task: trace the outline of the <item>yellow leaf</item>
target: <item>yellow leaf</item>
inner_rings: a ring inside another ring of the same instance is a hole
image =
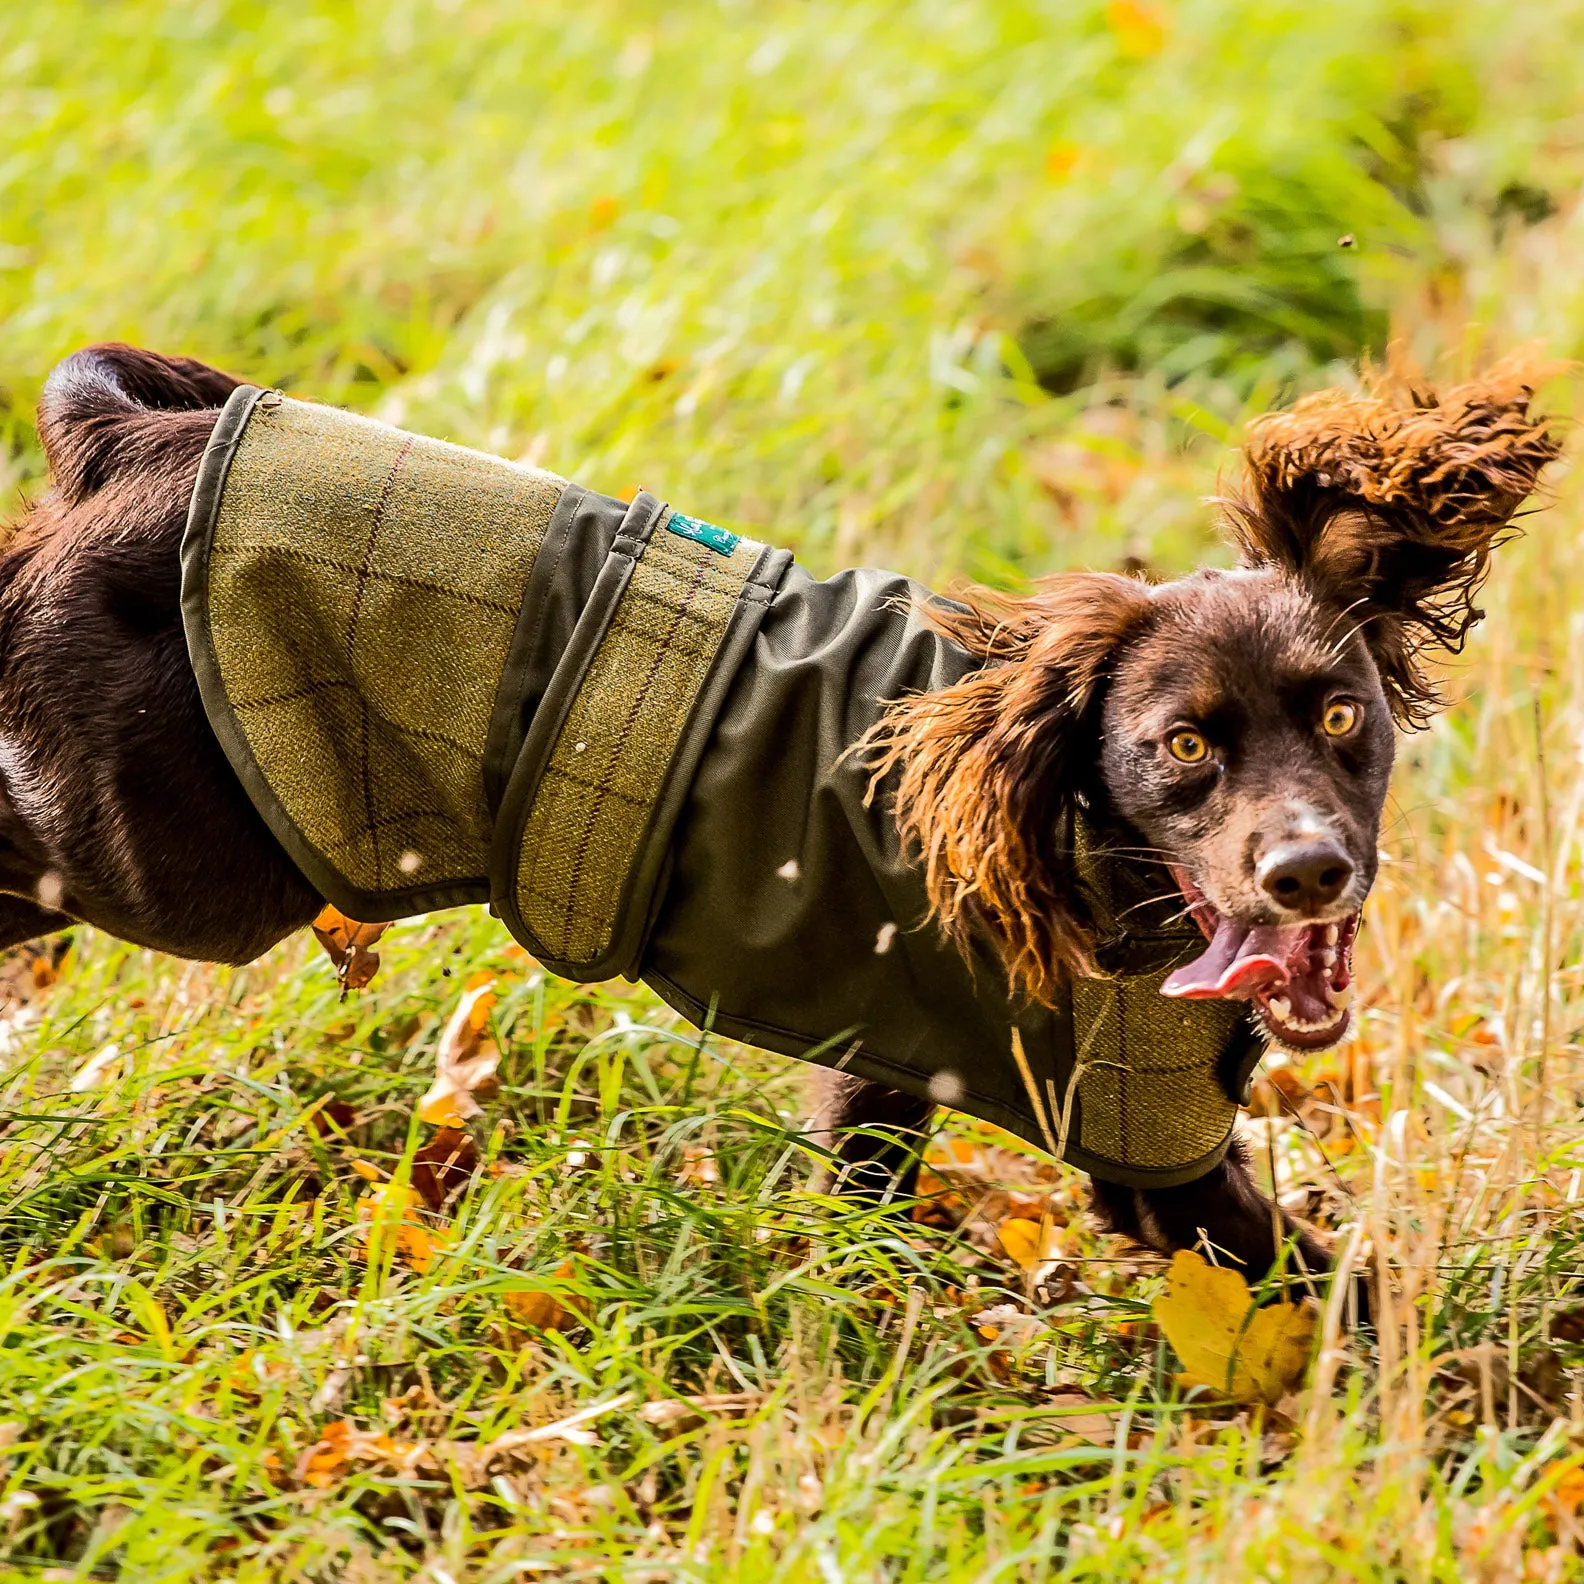
[[[1010,1258],[1023,1269],[1029,1269],[1035,1264],[1039,1256],[1040,1226],[1038,1222],[1023,1218],[1011,1218],[1000,1223],[997,1234],[1003,1249]]]
[[[1281,1303],[1255,1308],[1245,1279],[1235,1270],[1212,1266],[1194,1251],[1177,1251],[1168,1274],[1166,1293],[1155,1301],[1153,1315],[1185,1367],[1181,1384],[1203,1386],[1238,1401],[1273,1404],[1301,1383],[1308,1365],[1315,1323],[1313,1306]]]

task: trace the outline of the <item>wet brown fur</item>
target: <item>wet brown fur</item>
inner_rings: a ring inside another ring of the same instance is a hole
[[[1533,389],[1557,367],[1518,356],[1495,365],[1485,377],[1438,392],[1401,376],[1365,376],[1363,392],[1323,391],[1249,426],[1242,489],[1223,501],[1226,528],[1246,569],[1270,569],[1297,581],[1339,614],[1338,643],[1361,633],[1399,725],[1421,727],[1442,701],[1422,665],[1427,651],[1456,652],[1481,613],[1473,603],[1494,547],[1512,532],[1512,518],[1561,449],[1548,420],[1527,411]],[[1052,578],[1023,600],[975,589],[962,609],[933,604],[925,615],[986,665],[951,689],[898,702],[872,740],[877,788],[893,772],[899,827],[921,856],[932,913],[960,943],[981,932],[994,943],[1013,982],[1035,1000],[1050,1003],[1066,974],[1089,967],[1090,926],[1069,854],[1060,848],[1061,815],[1096,782],[1097,709],[1109,673],[1126,646],[1152,619],[1151,586],[1124,576],[1077,572]]]
[[[1520,353],[1495,365],[1484,377],[1438,392],[1407,374],[1366,375],[1361,394],[1327,390],[1300,400],[1290,412],[1267,414],[1249,426],[1243,489],[1225,502],[1228,528],[1246,566],[1270,565],[1299,574],[1327,595],[1347,594],[1355,623],[1368,625],[1370,644],[1396,718],[1402,726],[1421,727],[1444,702],[1420,661],[1426,651],[1457,653],[1482,613],[1474,603],[1493,549],[1511,532],[1511,519],[1562,450],[1550,419],[1528,413],[1532,392],[1560,366]]]
[[[931,608],[932,622],[987,665],[950,689],[906,701],[891,713],[875,738],[874,787],[896,772],[896,808],[901,829],[920,854],[934,916],[964,949],[980,930],[994,938],[1013,982],[1040,1001],[1052,1001],[1065,970],[1088,967],[1091,926],[1071,856],[1059,840],[1065,803],[1075,793],[1074,766],[1094,764],[1081,746],[1097,738],[1095,712],[1109,663],[1122,641],[1149,615],[1149,594],[1137,580],[1111,574],[1081,573],[1053,579],[1031,598],[1017,600],[980,592],[966,609]]]

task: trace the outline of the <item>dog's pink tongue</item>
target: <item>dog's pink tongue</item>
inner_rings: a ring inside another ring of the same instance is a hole
[[[1304,926],[1262,926],[1250,928],[1222,918],[1204,954],[1174,971],[1164,982],[1160,992],[1167,997],[1196,999],[1249,997],[1257,990],[1279,989],[1290,982],[1289,958]]]

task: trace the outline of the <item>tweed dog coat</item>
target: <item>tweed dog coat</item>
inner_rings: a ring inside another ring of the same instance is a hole
[[[1103,831],[1073,829],[1102,933],[1096,956],[1105,976],[1071,981],[1055,1009],[1019,1005],[988,949],[969,962],[930,924],[921,877],[853,747],[894,698],[955,683],[978,663],[916,615],[928,592],[893,574],[858,569],[818,582],[781,551],[684,516],[642,492],[629,506],[543,472],[246,386],[224,408],[199,471],[182,552],[184,622],[204,706],[222,747],[261,814],[310,882],[345,915],[372,923],[465,903],[489,903],[523,945],[553,971],[579,980],[640,977],[695,1025],[958,1106],[1109,1180],[1149,1187],[1190,1181],[1219,1162],[1262,1044],[1239,1002],[1166,1000],[1157,993],[1167,972],[1203,949],[1196,926],[1176,916],[1164,871],[1107,860]]]

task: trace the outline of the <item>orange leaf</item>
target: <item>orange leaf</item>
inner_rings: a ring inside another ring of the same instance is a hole
[[[409,1472],[421,1450],[420,1444],[394,1440],[386,1432],[358,1430],[344,1419],[327,1425],[322,1432],[320,1440],[300,1455],[295,1471],[298,1482],[317,1488],[327,1488],[349,1463],[390,1464],[397,1473]]]
[[[1004,1252],[1023,1269],[1029,1269],[1035,1264],[1039,1256],[1040,1236],[1040,1223],[1022,1218],[1010,1218],[1000,1224],[997,1235]]]
[[[369,1258],[377,1258],[386,1247],[392,1248],[408,1267],[420,1275],[429,1271],[438,1249],[446,1242],[441,1234],[425,1226],[416,1219],[419,1195],[410,1187],[388,1182],[375,1185],[358,1202],[356,1208],[359,1220],[367,1224],[361,1235]]]
[[[680,1182],[701,1186],[714,1186],[720,1184],[721,1176],[718,1160],[712,1146],[696,1141],[685,1145],[683,1153],[683,1161],[677,1175]]]
[[[542,1331],[555,1331],[567,1329],[577,1318],[552,1294],[544,1291],[516,1290],[504,1293],[504,1303],[515,1320],[528,1327]]]
[[[1564,1472],[1549,1492],[1549,1500],[1554,1509],[1575,1518],[1584,1504],[1584,1470],[1575,1465]]]
[[[313,933],[335,966],[343,994],[349,989],[361,989],[371,982],[380,965],[379,955],[370,949],[389,926],[385,924],[366,924],[349,919],[328,903],[312,923]]]
[[[1050,178],[1059,181],[1070,175],[1076,166],[1082,153],[1081,147],[1072,143],[1059,141],[1051,144],[1046,152],[1044,160],[1045,170]]]
[[[586,1304],[574,1298],[564,1301],[555,1293],[541,1289],[518,1289],[505,1292],[502,1299],[513,1318],[523,1325],[542,1331],[566,1331],[583,1317],[579,1311],[587,1308]],[[568,1258],[555,1273],[557,1281],[566,1281],[576,1275],[576,1261]]]
[[[297,1463],[295,1473],[299,1481],[321,1488],[331,1483],[335,1473],[346,1460],[346,1446],[352,1427],[344,1419],[326,1426],[318,1442],[304,1450]]]
[[[298,1482],[315,1488],[327,1488],[353,1464],[371,1465],[382,1474],[408,1479],[416,1473],[456,1475],[470,1489],[484,1486],[495,1467],[509,1467],[540,1456],[556,1445],[598,1446],[601,1442],[591,1426],[599,1417],[631,1407],[634,1395],[630,1392],[580,1409],[550,1424],[508,1430],[490,1442],[399,1440],[382,1431],[360,1431],[344,1419],[325,1426],[318,1441],[302,1452],[294,1469]],[[262,1459],[266,1468],[279,1468],[278,1457],[272,1451]]]

